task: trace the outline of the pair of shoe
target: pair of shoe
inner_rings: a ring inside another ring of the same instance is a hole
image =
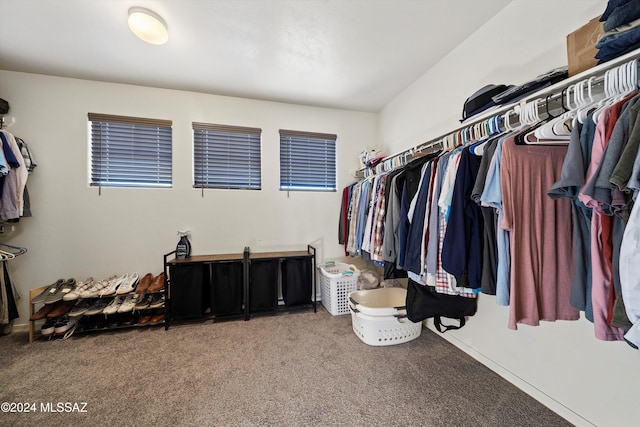
[[[79,321],[78,327],[83,331],[98,330],[105,329],[107,324],[106,319],[100,315],[96,317],[84,317],[81,319]]]
[[[126,296],[116,296],[110,304],[106,306],[102,312],[106,315],[111,315],[117,313],[125,313],[133,311],[135,307],[135,299],[134,295],[128,295]]]
[[[85,312],[84,314],[88,316],[92,316],[93,315],[102,313],[105,308],[109,305],[112,300],[110,299],[98,299],[93,302]]]
[[[29,320],[32,321],[40,320],[46,318],[53,318],[61,316],[70,312],[74,306],[76,302],[74,301],[63,301],[61,300],[51,304],[46,304],[42,307],[35,313],[31,315]]]
[[[107,284],[103,289],[99,291],[98,296],[102,298],[103,297],[107,297],[116,295],[117,290],[120,285],[128,279],[128,275],[126,273],[119,277],[117,276],[112,276],[109,280]]]
[[[164,294],[147,294],[142,297],[138,299],[135,305],[135,310],[142,310],[150,308],[159,308],[164,306]]]
[[[31,299],[31,303],[36,304],[45,303],[48,296],[57,292],[58,288],[64,284],[64,279],[58,279],[57,281],[50,285],[37,295]]]
[[[126,280],[122,281],[119,286],[116,293],[118,295],[124,295],[132,293],[136,288],[139,281],[139,276],[136,271],[128,276]]]
[[[29,320],[32,321],[40,320],[46,318],[48,313],[50,312],[54,305],[55,304],[48,304],[50,305],[45,305],[43,306],[37,311],[30,316]]]
[[[86,291],[93,286],[94,282],[93,277],[90,277],[85,280],[78,283],[75,289],[67,293],[63,297],[63,301],[69,301],[76,300]]]
[[[76,285],[76,280],[72,278],[67,280],[59,279],[54,283],[50,285],[43,291],[32,299],[30,303],[37,304],[41,303],[48,304],[57,302],[63,299],[65,295],[71,292],[75,289]]]
[[[140,281],[135,293],[142,294],[149,292],[156,292],[160,291],[164,289],[164,271],[157,276],[154,277],[152,273],[146,273]]]
[[[55,331],[55,325],[57,321],[57,319],[49,319],[42,325],[41,330],[41,335],[45,337],[49,337],[53,335]]]
[[[149,306],[150,309],[152,309],[164,307],[165,303],[165,295],[163,294],[153,294]]]
[[[53,335],[59,336],[64,335],[66,337],[70,336],[73,332],[78,323],[78,318],[64,316],[64,317],[48,319],[42,327],[41,330],[41,335],[45,337],[49,337]]]
[[[140,280],[138,285],[136,289],[136,293],[141,294],[145,293],[153,281],[154,277],[152,273],[146,273]]]
[[[132,326],[137,324],[138,322],[139,317],[139,313],[132,313],[131,315],[123,317],[118,324],[118,326],[124,327],[125,326]]]
[[[160,274],[155,277],[147,289],[146,292],[160,292],[158,291],[164,290],[164,284],[165,274],[166,273],[162,272]]]
[[[75,278],[70,278],[65,281],[58,289],[58,291],[54,294],[50,294],[46,299],[45,303],[52,303],[63,300],[65,295],[71,292],[76,288],[77,284]]]
[[[105,297],[117,295],[124,295],[133,292],[138,282],[139,277],[137,272],[130,275],[126,273],[119,277],[114,277],[105,288],[100,291],[99,296],[101,297]]]
[[[94,298],[98,297],[103,290],[110,284],[111,280],[115,279],[117,276],[113,276],[108,279],[97,281],[91,281],[90,285],[83,291],[79,293],[79,298]]]
[[[34,321],[43,319],[47,318],[48,313],[58,304],[53,303],[55,304],[46,304],[42,306],[39,310],[32,314],[31,315],[29,319],[30,321]]]
[[[79,317],[83,316],[92,305],[92,304],[91,300],[87,299],[81,299],[71,310],[68,314],[68,316],[73,317]]]
[[[152,311],[142,314],[138,320],[138,325],[144,325],[148,324],[152,325],[156,325],[164,322],[165,317],[164,316],[164,309],[160,309]]]

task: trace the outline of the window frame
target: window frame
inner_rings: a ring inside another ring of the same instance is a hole
[[[260,191],[262,187],[262,128],[196,122],[192,122],[193,164],[192,186],[199,189],[230,190],[255,190]],[[205,163],[206,157],[217,155],[221,156]],[[208,170],[218,168],[217,175]],[[197,146],[200,144],[211,144],[211,147]],[[226,167],[228,169],[226,175],[222,169]],[[226,148],[226,160],[224,152]]]
[[[337,191],[337,134],[334,134],[280,129],[280,182],[279,187],[280,191],[333,192]],[[312,150],[305,153],[300,147],[303,144],[318,144]],[[321,166],[312,166],[313,160],[324,162]],[[291,150],[297,145],[297,153]],[[307,162],[305,172],[303,162]],[[325,148],[319,147],[323,144]]]
[[[173,138],[172,120],[167,120],[94,113],[88,113],[89,165],[89,187],[132,188],[173,188],[172,158]]]

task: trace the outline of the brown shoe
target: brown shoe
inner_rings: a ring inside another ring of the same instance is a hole
[[[147,290],[147,292],[155,292],[160,291],[164,289],[164,280],[165,276],[164,271],[157,276],[153,279],[153,281]]]
[[[54,307],[45,315],[49,318],[53,318],[69,313],[77,301],[60,301],[57,303],[53,303]]]
[[[142,314],[138,320],[138,325],[145,325],[149,323],[152,317],[152,312],[146,312]]]
[[[48,313],[58,304],[53,303],[55,304],[47,304],[43,306],[36,312],[31,315],[29,320],[32,321],[40,320],[46,318]]]
[[[152,325],[156,325],[164,322],[164,318],[165,318],[164,314],[164,310],[158,310],[153,313],[153,315],[150,320],[150,324]]]
[[[147,291],[152,282],[154,277],[152,273],[147,273],[140,281],[136,289],[136,293],[139,294],[143,293]]]

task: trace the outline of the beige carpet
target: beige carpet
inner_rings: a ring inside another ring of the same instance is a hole
[[[370,347],[361,342],[352,331],[350,316],[331,316],[320,306],[317,314],[310,311],[255,317],[249,321],[202,322],[172,326],[168,331],[158,327],[133,329],[74,336],[68,340],[40,341],[28,345],[26,333],[0,337],[0,402],[35,402],[38,413],[0,413],[0,426],[140,425],[193,426],[334,426],[565,426],[569,423],[458,349],[428,330],[413,342],[387,347]],[[50,403],[56,408],[58,402],[86,403],[85,413],[42,413],[40,405]]]

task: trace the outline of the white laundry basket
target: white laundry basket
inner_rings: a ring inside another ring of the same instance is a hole
[[[349,293],[356,290],[360,272],[354,265],[343,263],[336,263],[332,261],[328,261],[318,266],[322,305],[326,308],[329,313],[333,315],[341,315],[350,313],[348,299]]]
[[[417,338],[421,335],[422,322],[413,323],[406,317],[406,290],[402,288],[381,288],[369,290],[355,291],[349,295],[349,303],[352,319],[352,327],[355,334],[365,343],[372,346],[385,346],[404,343]]]

